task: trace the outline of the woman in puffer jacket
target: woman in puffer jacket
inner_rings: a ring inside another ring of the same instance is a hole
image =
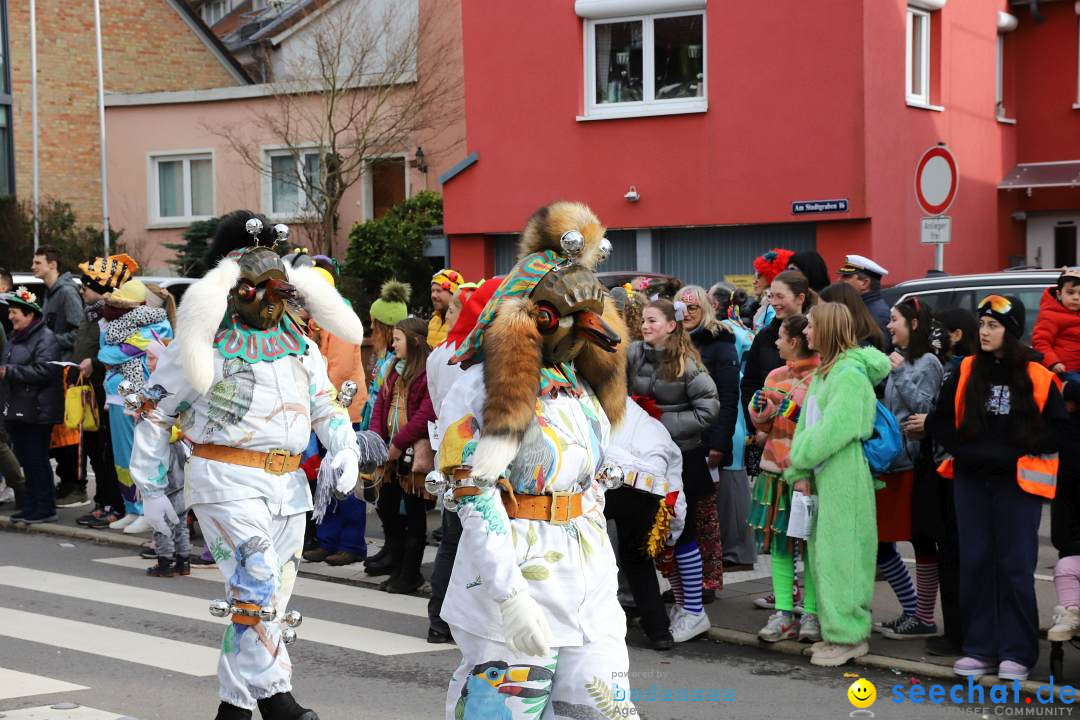
[[[701,601],[703,579],[701,557],[696,541],[698,529],[695,522],[697,504],[714,501],[714,492],[706,461],[708,452],[702,437],[715,422],[720,410],[715,383],[703,366],[700,355],[682,324],[685,316],[685,304],[659,299],[650,303],[643,312],[642,331],[643,340],[631,344],[628,355],[628,387],[631,394],[652,397],[662,412],[660,419],[683,454],[683,482],[687,505],[687,521],[674,552],[677,570],[670,578],[676,603],[671,626],[672,636],[677,643],[689,640],[707,631],[710,625]]]
[[[3,414],[14,452],[25,473],[25,498],[23,510],[11,516],[13,520],[28,524],[57,521],[52,469],[49,463],[49,454],[52,426],[63,418],[62,382],[56,366],[48,364],[60,360],[60,351],[55,336],[45,325],[40,307],[34,294],[21,287],[16,292],[4,295],[2,301],[14,329],[0,359],[0,394],[3,398]]]

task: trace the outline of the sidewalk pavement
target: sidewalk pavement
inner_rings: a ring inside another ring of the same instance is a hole
[[[789,655],[809,655],[809,646],[792,641],[770,644],[760,642],[756,634],[772,611],[755,608],[753,598],[771,593],[769,556],[761,556],[753,570],[725,573],[723,590],[706,609],[713,625],[707,636],[714,641],[761,648]],[[907,686],[913,677],[928,677],[961,682],[950,670],[954,659],[927,655],[923,640],[896,641],[874,633],[870,641],[870,654],[855,661],[854,671],[861,665],[889,671],[896,675],[897,683]],[[88,507],[59,509],[61,522],[29,526],[11,523],[9,507],[0,512],[0,530],[39,533],[83,541],[130,547],[135,552],[149,539],[150,535],[127,535],[111,530],[93,530],[76,524],[75,519],[89,511]],[[362,563],[337,567],[303,561],[299,576],[361,586],[377,586],[384,578],[365,575]],[[1052,581],[1054,552],[1042,548],[1036,582],[1042,634],[1049,627],[1056,598]],[[875,621],[891,619],[899,614],[899,605],[886,582],[877,582],[872,608]],[[1049,680],[1049,642],[1041,639],[1039,664],[1031,673],[1032,679],[1021,684],[1023,692],[1034,693]],[[377,518],[369,511],[368,543],[370,552],[374,552],[382,545]],[[1080,668],[1080,654],[1067,649],[1064,663],[1065,681],[1073,675],[1072,668]],[[430,579],[436,548],[430,544],[425,550],[422,573]],[[995,676],[985,676],[979,682],[988,686],[999,682]],[[429,514],[428,528],[438,527],[438,514]],[[426,582],[417,594],[430,595],[430,586]],[[910,546],[901,543],[901,554],[910,554]],[[195,552],[202,552],[202,543],[194,542]],[[1044,518],[1044,529],[1049,530],[1048,518]]]

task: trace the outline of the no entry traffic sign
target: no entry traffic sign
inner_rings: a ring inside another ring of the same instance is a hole
[[[959,180],[958,168],[954,155],[944,146],[939,145],[929,149],[924,153],[917,166],[915,174],[915,192],[919,204],[928,215],[936,216],[944,213],[950,207],[956,196]]]

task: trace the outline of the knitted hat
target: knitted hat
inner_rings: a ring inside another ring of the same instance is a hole
[[[83,285],[100,294],[104,294],[114,291],[134,276],[140,270],[137,262],[127,254],[118,254],[105,257],[97,257],[92,260],[81,263],[78,267],[82,274],[81,280]]]
[[[408,284],[393,280],[389,280],[382,285],[379,298],[373,302],[370,311],[372,319],[388,326],[392,327],[408,316],[408,308],[407,304],[411,295],[411,288]]]
[[[432,277],[431,284],[439,286],[452,293],[457,291],[458,288],[464,281],[463,277],[457,271],[447,268],[441,270]]]
[[[1018,339],[1023,336],[1025,327],[1025,309],[1023,304],[1016,296],[988,295],[979,304],[977,313],[979,317],[990,317],[1000,322],[1011,335]]]
[[[132,308],[145,304],[147,297],[147,288],[139,279],[133,279],[126,282],[117,290],[109,294],[106,298],[106,304],[113,307],[126,308]]]
[[[786,270],[794,251],[785,249],[775,248],[755,259],[753,263],[754,270],[767,282],[771,283],[777,275]]]
[[[17,307],[22,310],[28,310],[38,314],[42,312],[36,295],[28,290],[24,286],[20,286],[16,291],[0,294],[0,304]]]

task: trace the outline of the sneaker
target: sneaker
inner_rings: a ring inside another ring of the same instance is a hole
[[[92,519],[86,523],[86,527],[93,529],[103,529],[111,527],[111,524],[123,518],[125,516],[115,511],[111,511],[95,519]]]
[[[199,566],[213,566],[216,564],[214,558],[208,551],[204,551],[201,555],[192,555],[190,559],[191,564]]]
[[[997,664],[991,660],[970,656],[965,656],[954,662],[953,667],[954,674],[961,676],[981,676],[994,673],[998,668]]]
[[[823,667],[838,667],[845,664],[851,660],[869,654],[869,646],[866,641],[856,644],[836,644],[827,642],[813,651],[810,661],[812,665]]]
[[[122,530],[132,524],[140,516],[130,513],[109,524],[109,529]]]
[[[153,529],[144,516],[137,515],[133,521],[121,530],[125,534],[141,534],[151,532]]]
[[[808,613],[801,618],[798,639],[801,642],[807,642],[814,643],[821,640],[821,634],[820,623],[817,615]]]
[[[1000,679],[1005,680],[1018,680],[1023,681],[1028,679],[1029,673],[1029,668],[1019,663],[1013,661],[1005,660],[1000,663],[997,674]]]
[[[2,505],[14,502],[15,498],[14,489],[5,486],[3,490],[0,490],[0,505]]]
[[[687,642],[707,632],[711,628],[711,623],[706,613],[692,613],[679,606],[674,614],[671,625],[671,634],[675,642]]]
[[[760,609],[764,609],[775,610],[775,594],[771,593],[762,597],[755,598],[753,602],[754,606]],[[795,613],[800,615],[803,611],[803,595],[801,587],[797,586],[793,591],[793,604]]]
[[[785,640],[797,639],[799,633],[799,624],[793,613],[779,611],[771,615],[766,625],[758,633],[758,638],[765,642],[773,643]]]
[[[101,518],[106,512],[105,508],[97,507],[92,511],[76,519],[76,524],[84,526],[88,526],[91,521]]]
[[[1054,610],[1054,623],[1047,633],[1048,640],[1055,642],[1061,642],[1071,640],[1080,629],[1080,608],[1067,608],[1060,606],[1056,606]]]
[[[14,522],[21,522],[31,513],[25,509],[14,513],[9,516],[9,519]]]
[[[59,516],[55,513],[47,515],[41,515],[39,514],[25,517],[20,521],[28,525],[46,523],[53,523],[59,521]]]
[[[888,639],[901,640],[930,637],[935,637],[939,634],[936,623],[927,623],[914,616],[906,616],[898,623],[890,627],[883,627],[881,634]]]
[[[72,488],[56,499],[56,507],[61,508],[81,507],[91,504],[91,500],[87,496],[85,488]]]
[[[158,555],[154,545],[153,540],[142,545],[140,549],[140,556],[144,559],[157,559]]]
[[[883,633],[885,629],[893,629],[902,622],[908,616],[901,614],[900,616],[888,621],[877,622],[873,624],[872,629],[873,632]]]

